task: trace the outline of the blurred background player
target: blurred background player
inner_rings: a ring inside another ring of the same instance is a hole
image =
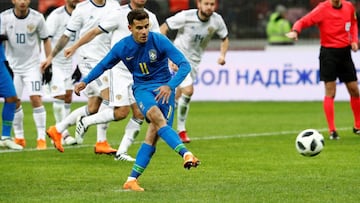
[[[287,10],[285,6],[281,5],[277,5],[275,11],[275,12],[270,15],[269,20],[266,27],[267,40],[270,45],[291,45],[293,44],[293,40],[286,37],[286,33],[290,32],[291,30],[291,25],[289,21],[288,19],[287,21]]]
[[[50,65],[52,60],[67,44],[72,36],[73,36],[78,32],[80,38],[89,30],[96,26],[104,16],[109,14],[112,10],[120,7],[119,2],[112,0],[92,0],[90,1],[84,1],[77,4],[75,9],[72,14],[65,31],[58,41],[52,52],[42,64],[43,68]],[[108,76],[106,72],[102,77],[90,84],[86,90],[85,93],[88,98],[88,104],[72,111],[62,122],[48,128],[47,133],[53,141],[55,146],[60,152],[64,151],[61,141],[61,133],[65,131],[70,125],[74,125],[78,117],[93,114],[104,109],[109,108],[108,103],[109,92],[108,83]],[[80,48],[78,51],[79,62],[78,66],[82,74],[87,74],[106,54],[109,50],[110,44],[110,37],[107,33],[102,35],[98,36],[93,40]],[[111,147],[106,138],[107,123],[97,125],[97,141],[95,145],[95,153],[100,154],[115,154],[116,150]]]
[[[325,91],[325,96],[323,102],[323,106],[327,122],[331,140],[336,140],[340,138],[336,130],[334,115],[334,100],[336,93],[336,81],[338,77],[340,82],[344,82],[350,96],[350,103],[354,118],[353,133],[360,135],[360,98],[358,84],[357,74],[351,55],[351,50],[355,52],[358,50],[358,31],[356,15],[353,5],[350,1],[340,0],[327,0],[320,3],[309,13],[294,23],[291,32],[287,33],[287,37],[297,40],[299,35],[303,29],[317,24],[320,34],[320,44],[321,44],[319,60],[320,60],[320,80],[324,81]]]
[[[0,34],[4,34],[8,36],[8,39],[5,43],[5,54],[14,73],[14,84],[18,98],[13,125],[15,136],[15,143],[25,147],[26,143],[24,135],[23,121],[24,113],[21,104],[21,99],[24,88],[26,88],[30,96],[30,101],[33,108],[33,117],[37,131],[37,149],[46,149],[45,129],[46,127],[46,111],[42,102],[42,73],[45,69],[40,70],[40,61],[41,51],[40,40],[43,41],[44,52],[46,56],[50,54],[51,50],[51,43],[49,39],[43,15],[37,11],[29,8],[30,0],[13,0],[14,8],[11,8],[2,12],[0,17],[1,19]]]
[[[72,98],[73,88],[72,74],[73,72],[73,62],[72,58],[67,58],[62,54],[57,54],[52,61],[52,72],[53,76],[49,84],[50,95],[54,98],[53,105],[53,111],[56,123],[62,122],[66,116],[70,114]],[[76,4],[80,2],[80,0],[66,0],[64,5],[59,7],[51,12],[47,18],[46,23],[48,31],[53,47],[55,46],[57,41],[58,41],[65,31],[67,23],[70,19],[71,14],[75,8]],[[63,143],[69,145],[76,144],[76,140],[72,137],[70,135],[67,129],[62,132]],[[69,42],[66,46],[71,46],[77,38],[76,32],[74,35],[70,37]]]
[[[118,62],[123,61],[133,76],[134,82],[133,88],[136,101],[149,124],[144,143],[141,146],[137,154],[136,160],[130,175],[123,186],[124,190],[143,191],[145,190],[138,185],[137,178],[144,172],[156,150],[156,144],[160,136],[175,152],[184,158],[184,168],[196,167],[201,163],[185,146],[179,138],[176,132],[172,128],[175,98],[174,90],[177,87],[190,71],[190,65],[182,53],[165,37],[161,34],[154,32],[149,32],[149,14],[142,9],[133,9],[128,15],[129,28],[132,34],[118,42],[110,51],[82,81],[75,86],[75,93],[79,96],[79,92],[85,88],[87,84],[97,78],[107,69],[114,67]],[[168,66],[168,59],[172,60],[179,68],[178,73],[172,78]]]
[[[101,111],[95,114],[80,118],[77,123],[76,132],[76,137],[83,137],[88,127],[95,124],[104,123],[116,120],[117,121],[125,118],[129,113],[131,107],[133,114],[125,128],[125,132],[115,156],[115,160],[130,161],[135,161],[134,158],[127,154],[128,149],[134,141],[140,130],[140,128],[144,118],[135,101],[132,90],[133,79],[131,74],[124,64],[121,62],[114,68],[109,71],[110,77],[110,96],[109,105],[115,108]],[[133,9],[144,9],[150,16],[150,31],[160,32],[159,25],[155,15],[144,7],[147,1],[145,0],[131,0],[129,4],[124,5],[120,8],[115,10],[104,18],[99,25],[95,27],[88,32],[71,47],[65,50],[65,55],[70,56],[75,52],[77,48],[90,41],[100,34],[105,33],[109,33],[112,35],[111,46],[113,45],[126,36],[131,34],[126,23],[127,19],[127,14]]]
[[[17,98],[15,88],[11,76],[12,71],[11,70],[6,59],[4,51],[3,42],[5,40],[7,40],[7,36],[3,35],[0,35],[0,76],[1,80],[0,87],[0,97],[4,97],[4,102],[2,110],[2,131],[0,143],[0,147],[5,147],[11,149],[18,150],[22,150],[23,148],[22,146],[15,143],[11,138],[11,132],[14,115],[16,107]]]
[[[225,56],[229,46],[228,31],[225,23],[223,19],[219,14],[215,12],[215,4],[216,0],[197,0],[197,5],[198,9],[185,10],[178,13],[173,16],[166,19],[166,22],[161,25],[160,29],[162,33],[166,35],[169,30],[178,30],[174,43],[177,48],[179,48],[189,61],[191,65],[191,71],[184,80],[178,87],[182,94],[177,99],[178,103],[177,108],[177,129],[180,137],[183,142],[186,143],[190,142],[190,138],[188,137],[185,125],[189,110],[191,97],[194,92],[193,84],[196,78],[198,71],[198,66],[201,60],[204,50],[215,33],[221,38],[220,51],[220,55],[217,62],[221,65],[225,65]]]

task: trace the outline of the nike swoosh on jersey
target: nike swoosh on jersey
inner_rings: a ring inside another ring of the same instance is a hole
[[[129,61],[133,59],[135,57],[131,56],[133,57],[126,57],[126,60]]]

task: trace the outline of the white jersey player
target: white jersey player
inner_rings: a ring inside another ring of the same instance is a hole
[[[98,24],[103,17],[109,14],[112,10],[120,7],[119,2],[112,0],[88,0],[77,4],[76,8],[73,12],[67,26],[66,30],[53,50],[52,54],[41,66],[48,66],[51,62],[53,57],[55,56],[63,49],[75,32],[79,32],[79,38],[92,28],[98,25]],[[103,74],[103,76],[97,80],[90,83],[85,93],[88,98],[88,105],[77,109],[71,113],[61,122],[56,124],[56,126],[51,126],[47,131],[48,135],[53,139],[55,147],[61,152],[64,151],[61,141],[61,133],[69,126],[75,124],[77,118],[83,116],[95,113],[103,108],[110,108],[108,105],[108,78],[107,74]],[[77,53],[80,61],[78,65],[82,74],[86,74],[106,55],[110,48],[110,37],[107,33],[97,37],[92,41],[79,49]],[[106,132],[107,124],[99,124],[97,128],[97,142],[95,146],[95,153],[106,154],[112,154],[116,152],[108,143],[106,139]],[[78,140],[78,144],[80,144],[82,140]]]
[[[51,45],[45,23],[45,20],[42,14],[30,8],[29,7],[30,1],[13,0],[14,8],[3,11],[0,16],[0,34],[4,34],[8,36],[8,39],[5,44],[6,56],[14,73],[14,84],[19,100],[21,98],[25,87],[30,96],[30,100],[33,108],[33,116],[37,131],[37,149],[46,149],[45,131],[46,123],[46,111],[42,102],[42,73],[40,68],[41,44],[41,39],[43,42],[45,54],[49,54],[51,50]],[[26,143],[24,135],[23,121],[24,115],[20,100],[17,102],[15,116],[13,124],[16,143],[25,147]]]
[[[197,0],[198,9],[184,10],[166,19],[166,22],[160,27],[162,34],[167,34],[168,30],[178,30],[174,43],[177,48],[179,48],[189,61],[191,65],[192,69],[191,71],[184,81],[178,86],[181,91],[181,95],[178,99],[177,130],[179,131],[179,135],[183,142],[191,142],[186,133],[185,123],[188,113],[190,100],[193,93],[193,84],[196,78],[198,71],[198,66],[204,51],[212,37],[216,34],[222,39],[220,50],[220,56],[217,62],[221,65],[225,65],[225,57],[228,47],[228,31],[225,23],[223,19],[219,14],[215,12],[215,4],[216,0]]]
[[[53,104],[53,110],[56,123],[58,123],[63,120],[66,116],[70,114],[70,107],[72,100],[72,96],[73,82],[72,78],[73,70],[73,62],[72,58],[67,58],[62,54],[57,54],[52,61],[52,72],[53,76],[49,84],[49,90],[51,95],[54,99]],[[53,47],[55,46],[57,41],[61,38],[66,29],[67,23],[70,19],[72,13],[75,8],[76,4],[80,2],[80,0],[66,0],[65,5],[59,7],[50,13],[46,20],[46,24]],[[76,144],[76,140],[70,136],[68,130],[65,130],[62,134],[63,139],[65,144],[71,145],[72,144]],[[77,38],[77,33],[75,32],[69,39],[67,46],[71,46]]]
[[[132,76],[124,64],[121,62],[112,69],[110,69],[110,85],[110,99],[109,97],[110,105],[115,109],[108,109],[105,111],[101,111],[96,114],[84,117],[77,123],[77,136],[82,136],[90,125],[124,119],[128,115],[130,106],[131,106],[133,112],[133,116],[129,121],[125,129],[125,133],[117,151],[115,160],[135,161],[132,157],[127,154],[128,149],[136,137],[140,130],[140,126],[143,121],[143,116],[138,108],[133,95],[132,88],[133,81]],[[131,33],[128,28],[127,19],[127,14],[133,9],[140,9],[144,8],[149,15],[150,27],[150,31],[160,32],[159,24],[155,15],[144,7],[146,0],[131,0],[129,4],[124,5],[120,8],[113,11],[100,22],[99,26],[95,27],[70,48],[65,50],[65,54],[69,56],[73,54],[77,48],[91,41],[95,36],[102,35],[102,33],[108,33],[112,34],[111,41],[112,46],[126,36],[130,35]]]

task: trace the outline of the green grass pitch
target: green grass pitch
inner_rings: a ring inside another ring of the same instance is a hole
[[[145,192],[124,192],[121,188],[131,169],[133,163],[114,161],[112,156],[94,155],[93,148],[96,141],[96,127],[92,126],[86,134],[84,145],[65,147],[65,153],[58,153],[47,138],[48,150],[36,151],[36,136],[30,103],[24,103],[25,119],[24,123],[27,146],[23,152],[13,152],[0,148],[0,203],[35,202],[240,202],[348,202],[360,202],[359,188],[360,182],[360,137],[352,134],[353,119],[349,103],[337,101],[335,105],[336,122],[341,139],[337,141],[329,140],[321,102],[192,102],[187,127],[192,142],[186,145],[202,162],[198,168],[186,170],[182,167],[182,159],[163,142],[159,142],[156,153],[149,166],[139,180],[141,186],[145,188]],[[315,128],[324,134],[325,146],[322,152],[316,157],[303,157],[295,150],[295,138],[300,131],[309,128]],[[114,148],[117,148],[127,121],[111,122],[108,132],[108,140]],[[135,144],[130,147],[129,154],[135,156],[138,148],[143,139],[147,124],[144,124]],[[54,124],[51,103],[46,103],[48,126]],[[85,103],[73,103],[73,109]],[[70,132],[74,133],[74,127],[70,127]]]

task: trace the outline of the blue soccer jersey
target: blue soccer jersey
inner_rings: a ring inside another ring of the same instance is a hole
[[[120,61],[124,63],[132,74],[134,81],[134,90],[140,86],[147,86],[152,85],[157,86],[166,84],[170,86],[171,89],[175,89],[184,79],[190,70],[190,65],[183,55],[172,43],[167,37],[159,33],[149,32],[148,40],[146,43],[142,44],[135,42],[132,35],[124,38],[114,45],[114,46],[107,55],[88,75],[83,81],[88,84],[90,82],[101,75],[106,69],[110,69]],[[172,78],[168,66],[168,59],[178,65],[180,71]]]
[[[1,80],[0,85],[0,97],[2,97],[6,98],[16,96],[16,92],[13,84],[13,80],[11,78],[10,74],[7,69],[5,65],[6,58],[5,55],[4,48],[2,43],[0,43],[0,76]]]
[[[157,104],[154,98],[156,93],[150,94],[144,93],[144,91],[152,92],[161,85],[167,85],[174,91],[177,86],[182,82],[190,71],[191,68],[189,63],[184,56],[172,43],[167,37],[159,33],[149,32],[148,41],[145,43],[138,43],[134,40],[132,35],[124,38],[117,43],[113,47],[103,60],[98,63],[94,68],[83,80],[87,85],[89,83],[98,77],[106,70],[111,68],[121,61],[122,61],[133,75],[134,83],[133,87],[136,100],[139,107],[144,115],[151,106],[158,105],[170,123],[172,122],[172,112],[173,108],[169,107],[174,105],[174,100],[172,94],[169,104],[165,104],[165,108],[162,104]],[[168,58],[179,67],[178,73],[173,77],[172,77],[168,67]]]

